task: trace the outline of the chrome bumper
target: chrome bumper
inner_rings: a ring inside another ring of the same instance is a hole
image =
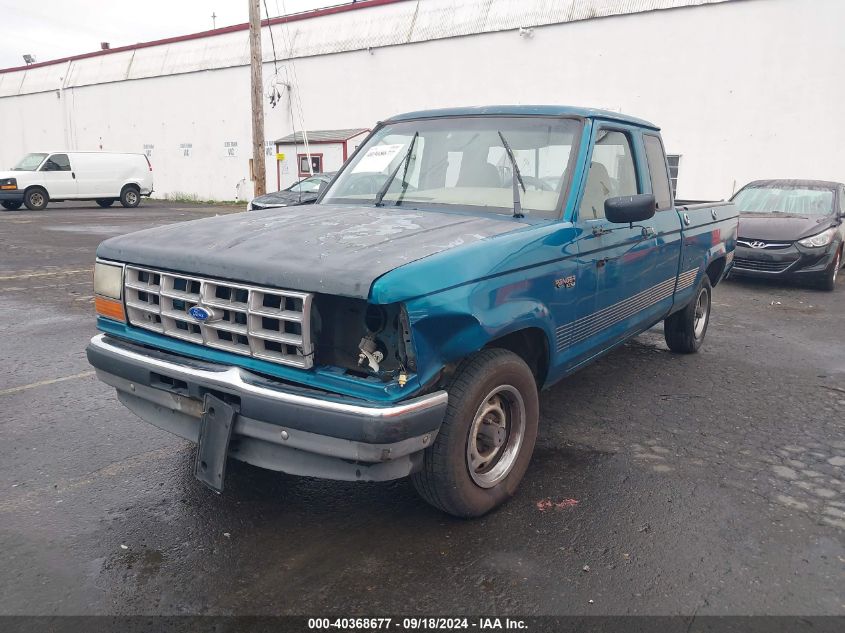
[[[219,365],[137,346],[100,333],[92,339],[87,349],[88,358],[102,381],[116,388],[121,402],[146,421],[194,442],[198,440],[203,394],[211,393],[233,403],[238,409],[229,456],[258,466],[298,475],[348,480],[388,480],[408,475],[419,467],[423,450],[433,442],[445,413],[448,397],[445,390],[389,406],[378,406],[270,380],[236,367]]]

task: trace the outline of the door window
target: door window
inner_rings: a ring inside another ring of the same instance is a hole
[[[663,147],[660,138],[654,135],[646,134],[643,137],[651,181],[652,187],[652,192],[655,197],[657,205],[657,210],[664,210],[671,207],[671,201],[669,181]]]
[[[638,193],[636,173],[630,141],[626,133],[610,130],[601,130],[598,134],[592,155],[587,181],[579,210],[579,218],[587,220],[605,218],[604,202],[609,198],[627,195],[634,195]]]
[[[70,171],[71,169],[68,156],[65,154],[54,154],[47,159],[41,168],[41,171]]]

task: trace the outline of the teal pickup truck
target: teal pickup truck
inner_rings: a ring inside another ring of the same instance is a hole
[[[222,491],[227,457],[290,474],[376,482],[410,475],[421,496],[441,510],[461,517],[480,516],[512,497],[528,467],[534,447],[539,417],[538,392],[662,320],[669,349],[682,353],[697,352],[708,329],[712,290],[731,267],[737,232],[737,212],[730,202],[692,203],[673,200],[659,128],[619,113],[559,106],[505,106],[413,112],[381,122],[311,206],[262,210],[149,229],[103,242],[96,253],[95,288],[99,330],[86,351],[101,380],[116,388],[119,399],[141,418],[199,444],[194,474],[211,489]]]

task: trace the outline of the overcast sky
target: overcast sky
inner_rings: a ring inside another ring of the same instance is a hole
[[[114,47],[212,29],[212,13],[217,15],[216,26],[220,27],[246,22],[248,18],[248,0],[0,0],[0,11],[2,26],[0,30],[0,69],[23,65],[23,54],[33,54],[39,62],[99,50],[101,42],[108,42]],[[345,3],[345,0],[265,0],[271,16]]]

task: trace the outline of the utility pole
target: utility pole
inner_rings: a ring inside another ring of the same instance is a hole
[[[251,103],[252,125],[252,142],[254,193],[256,197],[266,193],[265,170],[264,136],[263,92],[262,69],[261,36],[261,21],[260,0],[249,0],[249,8],[250,51],[251,71]]]
[[[215,13],[214,11],[211,17],[213,21],[213,29],[216,29],[216,17],[217,19],[216,12]]]

